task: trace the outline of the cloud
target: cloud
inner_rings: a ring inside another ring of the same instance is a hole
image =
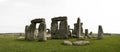
[[[0,0],[0,2],[6,2],[8,0]]]
[[[30,7],[31,5],[27,3],[23,2],[17,2],[13,3],[13,6],[16,7]]]

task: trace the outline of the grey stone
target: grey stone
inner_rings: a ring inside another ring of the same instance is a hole
[[[29,26],[27,24],[25,27],[25,40],[27,40],[29,36]]]
[[[39,25],[38,33],[39,32],[38,36],[38,40],[41,41],[46,41],[47,39],[45,35],[46,35],[46,24],[44,22],[40,22],[42,23]]]
[[[75,23],[74,26],[73,34],[77,35],[77,23]]]
[[[66,40],[62,42],[64,43],[62,44],[67,45],[72,45],[72,42],[67,40]]]
[[[73,45],[78,46],[82,46],[89,45],[91,43],[88,41],[77,41],[73,42]]]
[[[102,27],[100,24],[98,27],[98,35],[97,39],[100,39],[98,40],[103,39],[103,33],[104,35]]]
[[[92,35],[93,33],[91,31],[89,35]]]
[[[28,24],[25,28],[25,39],[28,40],[32,40],[36,39],[41,40],[47,40],[45,36],[46,34],[46,28],[45,19],[43,18],[37,18],[39,19],[35,19],[31,20],[31,23],[29,27]],[[40,23],[39,28],[37,31],[38,31],[38,37],[36,37],[36,33],[37,35],[36,30],[36,23]]]
[[[72,32],[70,31],[71,29],[70,30],[70,25],[68,25],[68,35],[70,39],[72,36]]]
[[[74,28],[73,33],[79,40],[80,38],[83,34],[82,35],[83,31],[83,26],[82,28],[83,22],[82,24],[80,18],[78,18],[77,21],[78,22],[74,24]]]
[[[37,18],[39,19],[35,19],[31,20],[31,23],[38,23],[45,22],[45,19],[43,18]]]
[[[88,29],[85,29],[85,38],[91,38],[88,34]]]
[[[68,30],[67,17],[54,17],[56,18],[52,18],[51,29],[51,37],[54,38],[61,39],[68,38]],[[60,21],[60,25],[59,23],[58,25],[58,21]],[[59,27],[57,26],[59,25]]]
[[[83,31],[83,23],[81,23],[81,35],[84,36]]]
[[[31,23],[33,24],[30,24],[29,31],[30,29],[29,33],[29,37],[28,40],[34,40],[34,32],[36,28],[36,24],[35,23]]]
[[[81,35],[81,29],[80,18],[78,18],[77,21],[77,38],[79,39]]]

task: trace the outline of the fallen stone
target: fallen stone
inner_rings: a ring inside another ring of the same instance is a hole
[[[70,41],[65,40],[63,43],[65,45],[72,45],[72,42]]]
[[[78,46],[82,46],[89,45],[91,43],[88,41],[77,41],[73,42],[73,45]]]

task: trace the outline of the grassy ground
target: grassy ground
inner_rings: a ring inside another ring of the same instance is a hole
[[[0,36],[0,52],[120,52],[120,36],[107,36],[102,40],[90,39],[86,39],[88,40],[92,43],[91,44],[87,46],[67,46],[60,44],[64,41],[62,40],[49,40],[45,42],[31,41],[17,40],[16,41],[16,37],[12,36]],[[71,39],[70,40],[74,41],[77,39]]]

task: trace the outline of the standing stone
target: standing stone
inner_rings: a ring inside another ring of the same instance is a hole
[[[93,32],[90,32],[89,35],[91,38],[96,38],[93,34]]]
[[[77,23],[75,23],[74,26],[73,34],[77,37]]]
[[[72,37],[72,32],[70,30],[70,26],[68,24],[68,34],[69,38]]]
[[[59,34],[58,32],[59,36],[58,38],[64,38],[62,39],[67,38],[68,38],[68,28],[67,21],[61,21],[60,23],[59,30]]]
[[[34,40],[34,32],[36,28],[36,24],[35,23],[31,23],[29,29],[29,36],[28,40]]]
[[[51,37],[54,38],[56,37],[56,32],[58,32],[58,24],[56,20],[55,21],[53,17],[51,25]]]
[[[93,33],[91,31],[89,35],[92,35]]]
[[[41,22],[40,26],[39,24],[38,32],[39,30],[38,36],[38,40],[41,41],[46,41],[47,39],[45,35],[46,35],[46,28],[45,19],[41,19],[45,21]]]
[[[86,37],[89,38],[91,37],[88,35],[88,29],[85,29],[85,39]]]
[[[51,29],[51,36],[52,38],[61,39],[68,38],[68,30],[67,17],[54,17],[56,18],[52,18]],[[58,25],[58,21],[60,21],[60,25],[59,23]],[[59,27],[57,26],[59,25]]]
[[[98,35],[97,39],[100,39],[98,40],[103,39],[103,30],[101,25],[99,25],[98,30]]]
[[[78,18],[77,21],[77,38],[79,39],[81,36],[81,27],[80,18]]]
[[[83,31],[83,23],[81,23],[81,35],[84,36]]]
[[[28,31],[29,27],[27,24],[25,27],[25,40],[27,40],[29,35],[29,29]]]
[[[46,35],[45,37],[46,33],[46,28],[45,19],[43,18],[39,18],[37,19],[31,20],[31,22],[30,26],[26,26],[25,29],[25,39],[27,40],[31,40],[38,39],[39,41],[42,40],[47,40]],[[40,29],[36,29],[36,23],[40,23],[39,28]]]

